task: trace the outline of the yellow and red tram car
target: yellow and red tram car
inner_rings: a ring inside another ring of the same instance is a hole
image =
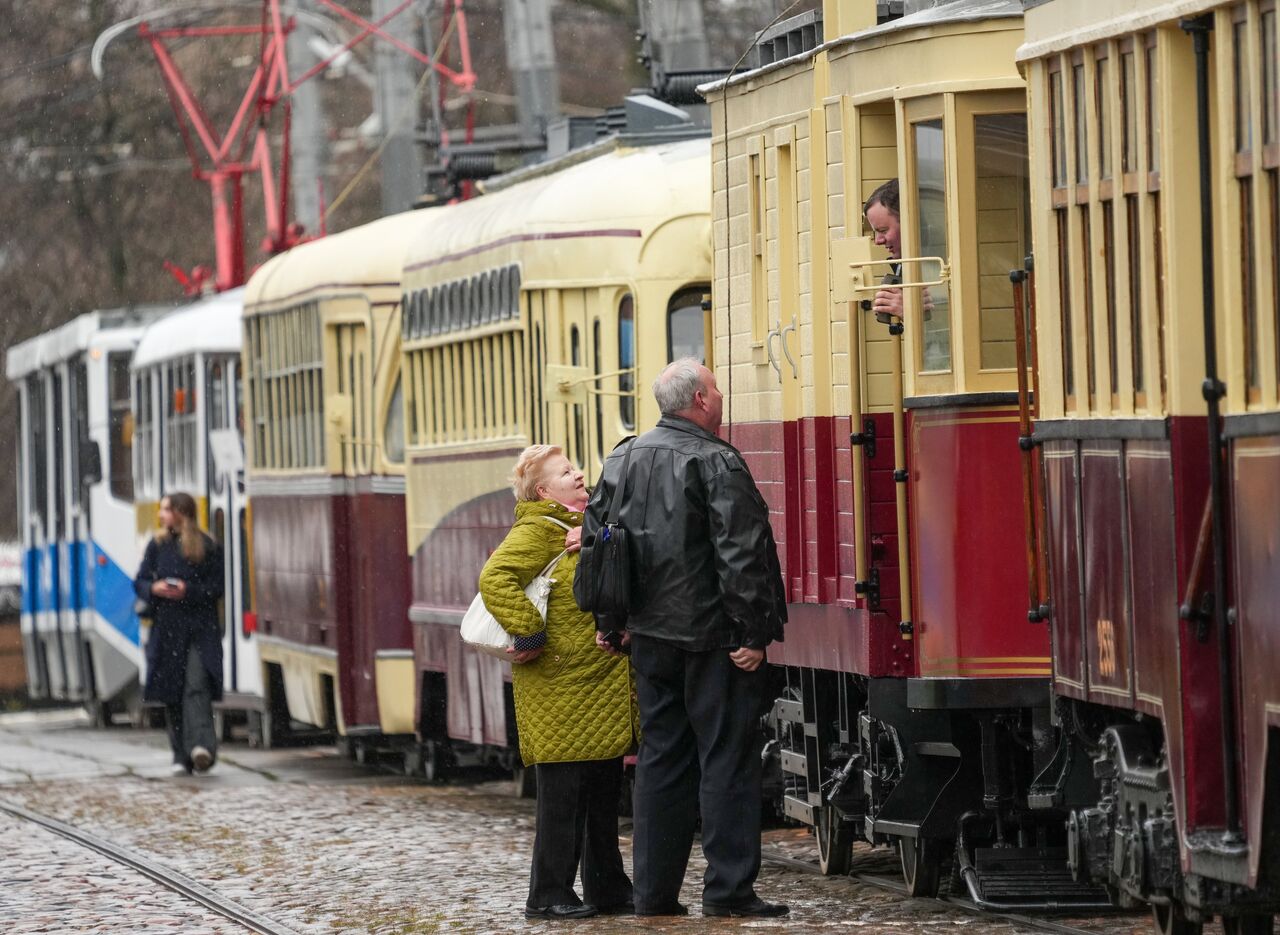
[[[412,620],[418,727],[429,773],[442,765],[441,756],[473,756],[519,766],[507,665],[462,646],[457,631],[484,562],[514,522],[514,500],[507,480],[519,452],[530,443],[554,443],[593,480],[616,442],[655,423],[658,415],[650,394],[642,391],[672,358],[706,354],[709,314],[703,309],[711,273],[706,138],[635,144],[619,138],[492,183],[485,196],[440,210],[441,221],[415,240],[405,260],[403,350],[405,392],[408,549],[412,564]]]
[[[1028,8],[1021,66],[1027,77],[1034,138],[1032,171],[1040,398],[1035,433],[1044,466],[1043,510],[1054,643],[1054,687],[1064,711],[1098,735],[1086,758],[1102,785],[1073,796],[1064,777],[1053,791],[1071,807],[1071,845],[1080,871],[1130,899],[1151,902],[1158,930],[1191,933],[1219,914],[1227,931],[1271,931],[1280,896],[1280,868],[1266,854],[1280,827],[1277,760],[1280,566],[1280,414],[1278,410],[1280,299],[1280,85],[1277,78],[1277,12],[1274,2],[1132,3],[1121,12],[1106,3],[1053,1]]]
[[[783,682],[773,716],[783,812],[816,827],[821,862],[829,873],[846,868],[854,835],[897,846],[912,893],[936,893],[946,867],[954,865],[975,900],[992,905],[1106,904],[1102,891],[1069,875],[1062,809],[1026,807],[1025,791],[1054,753],[1049,629],[1027,620],[1028,570],[1024,548],[1014,303],[1009,269],[1021,267],[1031,243],[1030,145],[1024,81],[1014,61],[1023,37],[1021,3],[939,4],[878,24],[873,3],[825,4],[825,42],[809,51],[705,88],[713,117],[712,204],[715,219],[715,363],[728,396],[726,436],[743,451],[771,506],[790,602],[786,641],[769,652]],[[863,199],[892,177],[899,179],[904,310],[884,324],[864,306],[891,267],[871,243],[862,215]]]
[[[405,248],[431,223],[433,212],[422,211],[393,216],[303,245],[269,261],[252,278],[245,293],[244,366],[246,378],[247,478],[255,506],[253,515],[255,599],[266,702],[268,740],[294,722],[335,730],[359,750],[380,738],[413,734],[412,642],[408,619],[409,567],[404,552],[404,412],[400,364],[402,267]]]

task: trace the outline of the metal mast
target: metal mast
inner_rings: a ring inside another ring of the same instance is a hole
[[[504,31],[508,62],[517,93],[518,118],[522,137],[527,141],[541,140],[548,122],[559,115],[560,105],[556,64],[549,0],[504,0]]]

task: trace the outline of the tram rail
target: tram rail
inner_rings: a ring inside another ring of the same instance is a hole
[[[302,935],[299,931],[224,896],[207,886],[132,850],[120,846],[84,830],[7,801],[0,799],[0,811],[43,828],[140,873],[162,886],[260,935]]]

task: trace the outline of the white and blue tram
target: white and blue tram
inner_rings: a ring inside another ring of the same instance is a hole
[[[132,465],[133,420],[130,408],[130,361],[145,326],[169,309],[169,305],[93,311],[8,350],[5,373],[19,391],[21,428],[18,448],[19,508],[23,549],[21,627],[30,696],[36,698],[84,702],[96,715],[108,717],[113,706],[139,711],[140,622],[135,613],[131,581],[138,561]]]
[[[136,487],[136,548],[140,554],[155,529],[160,499],[173,492],[186,492],[196,499],[202,527],[222,546],[226,579],[223,603],[224,697],[220,709],[261,710],[262,685],[252,604],[251,564],[248,558],[250,520],[243,468],[241,325],[244,289],[240,288],[213,295],[174,310],[151,324],[141,337],[132,362],[134,441],[133,468]]]

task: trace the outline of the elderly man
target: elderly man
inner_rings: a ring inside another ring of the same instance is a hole
[[[788,906],[761,901],[753,887],[760,867],[761,747],[759,721],[767,701],[766,645],[781,638],[786,612],[780,569],[766,505],[738,451],[715,435],[721,423],[723,399],[713,373],[693,358],[669,364],[652,387],[662,415],[657,427],[632,442],[619,521],[631,539],[633,599],[624,641],[629,645],[636,675],[642,734],[634,799],[634,889],[637,916],[686,914],[679,900],[700,807],[703,851],[708,864],[702,894],[703,915],[772,917],[786,914]],[[607,461],[584,518],[583,544],[589,548],[620,482],[626,446],[620,446]],[[602,649],[615,651],[603,637],[596,638]]]

